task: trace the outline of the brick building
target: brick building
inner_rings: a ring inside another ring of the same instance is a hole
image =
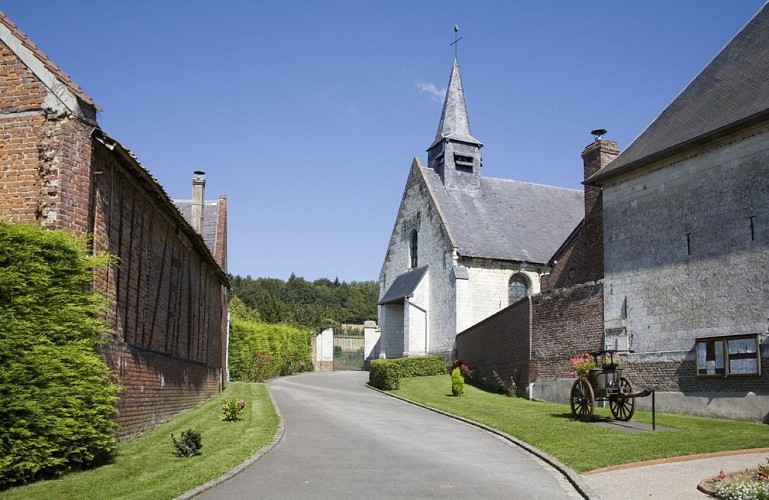
[[[458,63],[454,60],[436,138],[428,149],[428,163],[426,169],[415,157],[410,170],[380,275],[379,322],[382,336],[370,356],[394,357],[433,354],[449,355],[454,351],[456,334],[516,302],[539,292],[541,277],[549,271],[548,261],[582,218],[583,197],[581,191],[481,176],[481,143],[471,135]]]
[[[129,150],[100,129],[96,119],[98,108],[91,98],[37,48],[10,20],[0,13],[0,214],[8,222],[36,222],[47,228],[91,235],[94,252],[109,252],[118,258],[116,266],[95,272],[94,288],[108,297],[107,323],[111,331],[109,342],[101,350],[123,389],[118,405],[119,435],[125,437],[140,433],[201,402],[220,391],[226,379],[227,313],[227,277],[224,270],[226,251],[226,204],[222,205],[219,246],[210,248],[174,205],[158,183]]]

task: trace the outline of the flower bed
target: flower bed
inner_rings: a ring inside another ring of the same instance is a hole
[[[735,500],[769,500],[769,457],[767,463],[754,469],[747,469],[735,473],[727,474],[722,470],[718,476],[703,481],[698,485],[698,489],[703,492],[714,497]]]

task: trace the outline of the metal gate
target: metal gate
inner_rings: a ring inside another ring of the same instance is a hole
[[[333,342],[333,371],[358,371],[363,370],[364,358],[364,336],[354,336],[334,335]]]

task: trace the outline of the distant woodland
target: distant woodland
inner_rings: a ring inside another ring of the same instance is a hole
[[[281,323],[304,327],[317,331],[330,327],[338,328],[343,324],[361,324],[367,320],[377,320],[378,283],[374,281],[352,282],[348,283],[322,278],[311,282],[292,274],[288,281],[272,278],[258,278],[235,276],[230,276],[233,295],[240,299],[244,305],[259,315],[253,319],[268,323]]]

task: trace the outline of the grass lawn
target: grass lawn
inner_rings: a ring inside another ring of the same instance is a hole
[[[60,479],[40,482],[0,492],[0,498],[49,499],[73,498],[84,499],[120,498],[125,499],[172,499],[225,473],[248,458],[272,440],[279,422],[264,384],[230,383],[224,392],[192,411],[178,417],[139,437],[120,444],[115,462],[90,471],[70,474]],[[178,439],[182,431],[190,428],[202,434],[202,455],[189,458],[175,457],[175,449],[170,437],[171,432]],[[226,398],[244,399],[247,404],[241,420],[232,422],[221,421],[221,401]]]
[[[623,463],[719,451],[769,447],[769,426],[763,423],[715,419],[656,413],[656,424],[673,430],[634,434],[571,420],[571,411],[568,405],[534,401],[490,393],[465,384],[466,393],[458,397],[451,396],[451,384],[449,375],[424,377],[402,378],[399,389],[392,394],[496,428],[553,456],[576,471],[581,472]],[[632,420],[651,424],[652,413],[637,411]],[[608,408],[596,408],[596,417],[612,417]]]

